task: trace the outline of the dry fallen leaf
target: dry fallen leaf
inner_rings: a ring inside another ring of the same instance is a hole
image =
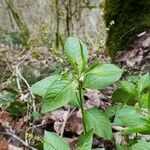
[[[72,114],[68,120],[67,120],[65,128],[65,131],[67,131],[79,134],[80,135],[83,131],[82,118],[78,116],[78,112],[76,112],[72,113]]]
[[[65,138],[66,141],[69,145],[71,149],[71,150],[75,150],[77,147],[79,143],[79,139],[76,137],[72,137],[74,138]]]
[[[0,150],[8,150],[8,144],[6,139],[2,136],[0,136]]]
[[[21,118],[17,121],[14,121],[14,125],[11,127],[17,132],[21,131],[19,130],[22,129],[22,128],[25,124],[30,118],[30,117],[26,115],[27,116],[25,116]]]
[[[9,143],[8,148],[7,150],[23,150],[23,148],[17,147],[11,144],[10,145]]]
[[[0,124],[4,127],[10,127],[10,123],[12,120],[12,118],[11,118],[9,113],[5,111],[1,111],[0,114]]]
[[[122,132],[116,132],[114,133],[113,133],[116,145],[117,144],[121,144],[122,143],[126,144],[126,140],[124,136],[123,137]]]
[[[88,90],[86,95],[88,98],[88,100],[87,100],[85,105],[87,108],[100,107],[101,102],[100,101],[100,92],[97,90]]]
[[[125,63],[127,66],[132,67],[136,65],[136,64],[140,64],[143,58],[143,50],[138,48],[136,48],[130,51],[125,51],[119,52],[115,59],[116,61],[114,62],[121,63]]]
[[[55,121],[63,121],[64,119],[64,114],[68,111],[61,109],[59,109],[55,111],[50,114],[50,118]]]

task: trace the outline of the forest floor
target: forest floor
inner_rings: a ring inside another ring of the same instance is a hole
[[[1,46],[0,49],[0,57],[2,58],[0,61],[0,91],[1,95],[0,97],[0,101],[5,100],[5,102],[0,109],[0,150],[15,150],[34,149],[33,146],[38,149],[42,150],[41,140],[43,137],[44,130],[57,132],[65,137],[67,141],[70,145],[73,150],[78,142],[77,138],[83,131],[81,114],[80,110],[72,108],[68,105],[51,113],[46,113],[44,116],[39,113],[41,103],[39,98],[36,99],[36,112],[32,112],[34,105],[30,99],[30,86],[37,81],[43,78],[52,74],[59,73],[64,70],[66,62],[64,57],[62,60],[55,58],[47,48],[43,47],[35,48],[31,51],[26,52],[21,50],[11,49]],[[150,31],[145,31],[136,36],[130,51],[124,50],[126,51],[119,52],[116,56],[114,63],[118,64],[125,71],[124,76],[132,74],[142,74],[150,71]],[[115,90],[116,86],[114,85],[112,86],[100,91],[96,90],[89,90],[84,97],[86,101],[85,105],[88,109],[94,107],[106,110],[113,105],[111,99],[111,93]],[[101,148],[111,150],[115,149],[115,143],[118,143],[121,139],[121,142],[125,142],[126,138],[120,135],[118,129],[113,129],[114,137],[115,138],[114,142],[106,141],[100,138],[94,137],[93,148]],[[110,62],[111,59],[109,57],[106,53],[104,49],[100,50],[102,51],[96,52],[90,49],[90,63],[98,61],[103,62]],[[12,93],[16,93],[16,96],[12,98]],[[9,100],[11,102],[8,106]]]

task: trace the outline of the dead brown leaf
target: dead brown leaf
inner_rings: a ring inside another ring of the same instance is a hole
[[[57,110],[51,113],[49,117],[50,119],[54,121],[54,130],[58,133],[60,134],[62,129],[63,124],[65,119],[65,115],[68,111],[62,109],[58,109],[60,110]]]
[[[54,130],[58,133],[60,134],[61,133],[62,125],[63,127],[63,122],[55,121],[54,126]]]
[[[71,149],[71,150],[75,150],[77,148],[79,141],[77,137],[72,137],[74,138],[65,138],[65,139],[69,145]]]
[[[140,64],[143,58],[143,50],[141,49],[136,48],[130,51],[125,51],[118,53],[117,57],[115,59],[117,63],[125,63],[127,66],[132,67],[136,65],[136,64]]]
[[[23,150],[23,148],[14,146],[15,145],[9,144],[8,146],[8,150]]]
[[[87,94],[85,95],[89,98],[88,99],[86,102],[85,107],[90,108],[96,107],[100,107],[101,102],[100,101],[100,92],[97,90],[88,90]]]
[[[1,111],[0,114],[0,124],[4,127],[10,127],[10,123],[12,120],[12,118],[11,118],[9,113],[5,111]]]
[[[79,134],[80,135],[83,131],[82,118],[78,116],[78,112],[76,112],[72,113],[72,114],[66,123],[65,130],[68,131]]]
[[[6,139],[2,136],[0,136],[0,150],[8,150],[8,144]]]
[[[21,118],[17,121],[14,120],[14,125],[11,127],[17,132],[21,131],[20,130],[30,118],[29,116],[25,116]]]

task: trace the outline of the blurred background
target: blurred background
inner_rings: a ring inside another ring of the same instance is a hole
[[[150,11],[150,0],[144,0],[141,1],[137,0],[123,1],[119,0],[0,0],[0,58],[1,56],[0,65],[0,77],[2,77],[2,82],[13,73],[11,69],[21,61],[23,56],[28,52],[26,64],[24,62],[21,68],[24,72],[24,76],[26,76],[26,72],[30,76],[35,72],[36,76],[43,76],[55,72],[61,72],[67,64],[66,63],[64,52],[64,44],[68,36],[76,36],[82,40],[87,44],[90,53],[89,62],[110,61],[115,62],[121,65],[125,64],[133,69],[133,65],[144,65],[149,63],[149,59],[145,58],[145,56],[149,56],[149,51],[144,51],[142,50],[149,47]],[[28,69],[23,69],[24,65]],[[33,67],[34,71],[32,71]]]
[[[25,46],[32,45],[42,45],[44,41],[50,46],[58,47],[63,46],[64,38],[73,35],[77,36],[82,39],[88,42],[92,42],[94,44],[103,43],[99,40],[103,40],[105,34],[104,32],[105,26],[102,18],[103,10],[100,6],[101,1],[97,0],[40,0],[0,0],[0,31],[1,35],[0,38],[0,42],[8,45],[13,44],[24,44]]]

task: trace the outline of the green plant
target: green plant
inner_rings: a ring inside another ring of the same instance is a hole
[[[150,142],[147,142],[143,140],[139,140],[141,141],[138,141],[138,143],[131,145],[133,146],[124,145],[126,144],[122,145],[117,145],[117,150],[149,150],[150,148]]]
[[[110,140],[112,139],[112,134],[111,125],[109,119],[105,113],[105,112],[95,108],[87,109],[84,108],[84,101],[83,94],[86,88],[91,89],[102,89],[110,85],[115,82],[120,78],[122,74],[122,70],[116,66],[112,64],[99,64],[93,65],[89,67],[88,64],[88,51],[86,45],[82,41],[75,37],[69,37],[65,44],[65,52],[67,56],[68,60],[72,67],[72,71],[69,73],[61,75],[56,75],[48,77],[34,84],[31,88],[32,92],[38,95],[43,97],[42,113],[51,112],[58,108],[68,104],[72,105],[81,109],[83,121],[84,130],[84,134],[80,138],[80,144],[78,150],[90,150],[92,145],[92,139],[93,133],[102,138]],[[61,149],[59,148],[66,150],[70,148],[56,135],[57,134],[45,132],[45,137],[43,138],[51,142],[51,147],[44,142],[44,146],[45,150],[50,149],[48,150],[55,149]],[[59,143],[58,145],[58,141],[60,141]],[[56,143],[57,140],[57,145]]]
[[[146,75],[135,76],[131,76],[126,79],[128,80],[124,80],[120,82],[119,87],[113,94],[112,96],[112,100],[116,102],[119,102],[125,104],[134,106],[137,102],[140,108],[146,108],[150,109],[149,103],[150,95],[149,91],[150,89],[150,78],[149,74],[144,74]]]
[[[149,112],[150,108],[150,78],[149,74],[144,74],[146,75],[134,76],[128,77],[127,80],[124,80],[120,82],[119,87],[113,94],[112,97],[113,101],[121,103],[123,103],[123,106],[118,108],[119,109],[114,109],[114,114],[115,116],[114,121],[114,125],[121,126],[126,126],[127,128],[124,132],[123,130],[123,134],[126,135],[133,133],[148,134],[150,133],[149,129],[150,127],[150,116],[149,118],[150,110]]]
[[[4,94],[0,95],[0,104],[3,106],[8,107],[8,105],[16,100],[18,93],[14,90],[9,88],[5,88],[7,89],[4,89],[2,93]]]

